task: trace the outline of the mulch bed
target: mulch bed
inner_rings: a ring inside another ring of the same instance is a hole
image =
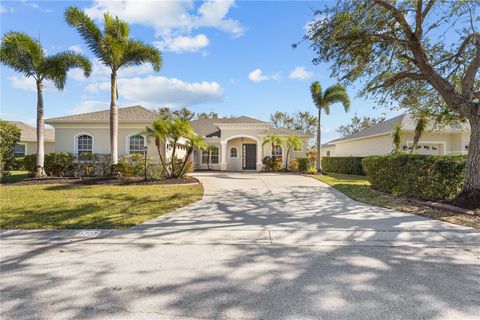
[[[16,186],[39,185],[59,184],[66,185],[162,185],[185,184],[199,183],[198,179],[191,177],[187,177],[184,179],[149,180],[145,181],[141,177],[128,178],[118,178],[90,177],[77,178],[67,177],[48,177],[44,178],[32,178],[13,183],[4,184],[2,185]]]

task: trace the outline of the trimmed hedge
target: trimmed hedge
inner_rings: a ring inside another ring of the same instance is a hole
[[[326,172],[333,173],[347,174],[356,175],[366,175],[363,169],[362,162],[363,157],[321,157],[322,166],[322,170]]]
[[[362,163],[368,179],[374,189],[393,194],[427,200],[452,199],[460,192],[463,184],[466,156],[462,155],[437,156],[400,154],[393,154],[384,156],[372,156],[363,159]]]
[[[307,172],[308,170],[313,164],[310,158],[306,157],[301,157],[303,158],[296,158],[298,162],[298,171],[303,172]]]

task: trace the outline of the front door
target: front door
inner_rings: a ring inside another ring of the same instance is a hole
[[[256,170],[256,144],[243,144],[243,151],[242,156],[243,154],[242,161],[242,166],[243,170]]]

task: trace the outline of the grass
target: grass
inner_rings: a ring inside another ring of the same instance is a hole
[[[328,175],[317,175],[313,177],[326,183],[353,199],[365,203],[377,206],[414,214],[455,224],[476,228],[480,228],[480,217],[466,214],[459,214],[437,209],[422,205],[407,198],[400,197],[393,195],[384,193],[371,189],[370,185],[365,176],[348,175],[342,174],[329,173]]]
[[[203,194],[203,189],[201,185],[140,185],[122,186],[100,185],[89,186],[75,185],[39,185],[17,186],[1,185],[1,207],[0,226],[4,229],[59,229],[100,228],[125,229],[166,213],[200,200]]]
[[[28,171],[10,171],[10,174],[7,175],[2,177],[1,179],[1,183],[13,183],[18,182],[25,179],[29,177]]]

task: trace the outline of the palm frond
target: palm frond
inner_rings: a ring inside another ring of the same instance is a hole
[[[323,96],[322,89],[320,84],[317,80],[310,85],[310,90],[313,102],[318,109],[320,109],[322,108],[322,104]]]
[[[403,137],[403,129],[401,123],[400,123],[396,125],[392,134],[394,149],[395,152],[399,152],[400,151],[400,147],[401,141]]]
[[[341,84],[337,84],[329,87],[325,90],[324,99],[325,104],[342,103],[343,106],[345,110],[345,112],[348,112],[350,108],[350,100],[346,90]]]
[[[267,145],[265,144],[281,145],[283,144],[284,140],[283,138],[275,134],[270,134],[266,136],[265,136],[262,143],[262,147],[263,146]]]
[[[151,63],[155,71],[159,71],[161,67],[162,63],[162,56],[160,50],[136,40],[128,39],[128,40],[124,49],[123,57],[119,67],[126,67],[136,65],[140,65],[144,63]]]
[[[25,33],[17,32],[7,32],[2,38],[0,49],[0,61],[7,66],[27,77],[36,76],[38,67],[42,64],[44,57],[44,51],[40,43]]]
[[[73,68],[79,68],[83,70],[85,77],[90,76],[92,70],[92,66],[90,61],[83,55],[76,53],[72,51],[66,51],[45,58],[41,68],[41,72],[44,78],[48,79],[53,81],[55,85],[59,90],[63,90],[65,85],[68,71]]]
[[[414,136],[413,143],[411,151],[412,154],[416,148],[421,137],[426,130],[429,124],[429,119],[425,114],[421,114],[420,116],[419,114],[417,121],[414,131]]]
[[[102,34],[99,28],[90,17],[81,10],[74,6],[70,6],[65,12],[65,16],[67,23],[71,26],[75,27],[82,37],[91,51],[93,52],[95,56],[104,62],[106,62],[105,57],[103,50],[102,39]]]
[[[287,145],[289,148],[298,149],[302,147],[302,142],[297,136],[293,135],[292,135],[287,138]]]

